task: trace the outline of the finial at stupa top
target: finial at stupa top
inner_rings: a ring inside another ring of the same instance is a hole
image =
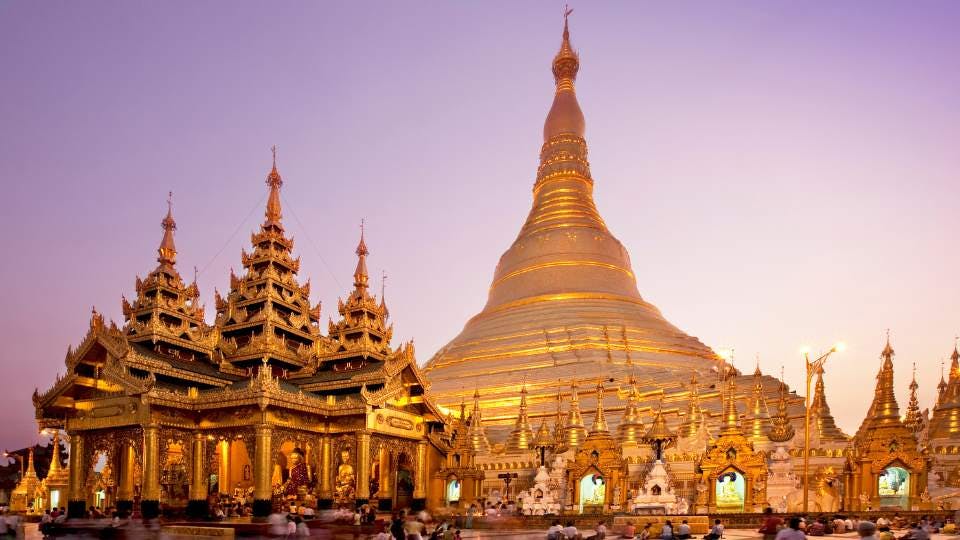
[[[282,212],[280,197],[280,189],[283,183],[282,179],[277,168],[277,145],[271,146],[272,156],[272,168],[266,179],[266,183],[270,189],[265,214],[266,220],[264,225],[272,225],[282,228],[281,224]]]
[[[358,257],[358,261],[354,276],[355,281],[354,284],[358,289],[366,289],[368,285],[369,280],[366,262],[366,257],[369,253],[368,249],[365,243],[365,227],[364,220],[361,220],[360,228],[361,230],[361,237],[355,252]]]
[[[168,193],[167,205],[168,203],[168,211],[161,223],[164,233],[158,251],[158,257],[157,261],[162,265],[167,265],[172,266],[175,264],[177,251],[174,243],[174,232],[177,227],[172,214],[172,191]]]
[[[583,138],[585,131],[585,119],[577,101],[574,89],[574,85],[580,64],[578,55],[573,49],[570,43],[568,19],[573,10],[567,7],[564,12],[564,25],[563,36],[560,49],[554,58],[552,64],[552,70],[556,86],[556,94],[551,108],[544,125],[544,141],[546,142],[559,135],[572,135]]]

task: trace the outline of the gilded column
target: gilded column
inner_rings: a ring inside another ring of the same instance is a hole
[[[379,480],[378,497],[380,501],[379,506],[380,510],[388,511],[392,509],[392,477],[390,453],[385,445],[381,445],[379,451]]]
[[[420,440],[417,445],[416,470],[415,483],[413,497],[413,506],[415,510],[423,509],[425,505],[426,491],[427,465],[427,440]]]
[[[207,495],[206,477],[204,469],[205,458],[204,454],[205,446],[205,441],[202,433],[196,432],[193,437],[192,445],[190,490],[187,511],[188,517],[200,518],[205,517],[208,512],[207,503],[206,499]]]
[[[84,518],[86,509],[84,488],[86,467],[84,465],[84,438],[81,433],[75,432],[70,437],[68,507],[68,515],[71,517]]]
[[[370,479],[370,467],[371,463],[370,452],[370,434],[366,431],[357,433],[357,464],[356,497],[359,504],[366,504],[370,497],[369,485]]]
[[[332,475],[331,464],[331,441],[329,436],[323,436],[321,439],[321,459],[320,482],[320,491],[319,504],[320,508],[328,508],[332,507],[332,498],[333,494],[331,484]]]
[[[272,430],[270,426],[265,424],[261,424],[256,427],[255,436],[254,483],[254,497],[253,512],[255,517],[265,517],[271,514],[272,508],[271,476],[272,472],[271,461],[271,446]]]
[[[221,494],[230,494],[230,441],[224,440],[218,443],[216,447],[218,454],[219,471],[218,478],[218,492]]]
[[[159,427],[155,424],[150,424],[143,427],[143,473],[142,486],[141,513],[144,519],[152,519],[159,516],[160,486],[159,482],[160,474],[159,451]]]
[[[118,512],[132,512],[133,508],[134,482],[135,456],[134,448],[131,445],[125,444],[121,446],[119,454],[119,476],[117,490],[117,500],[116,504]]]

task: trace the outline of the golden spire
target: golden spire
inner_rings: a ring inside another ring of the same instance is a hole
[[[788,395],[787,386],[783,379],[783,370],[781,370],[781,376],[779,386],[779,396],[776,415],[771,420],[771,427],[768,433],[768,438],[773,442],[784,443],[792,439],[795,434],[795,429],[789,419],[788,407],[788,403],[787,399]]]
[[[847,439],[841,430],[837,427],[826,398],[824,381],[823,380],[824,368],[821,366],[817,372],[817,380],[815,384],[814,394],[811,403],[811,413],[813,426],[821,440],[830,439],[836,440]]]
[[[564,440],[566,448],[574,448],[582,445],[587,435],[579,405],[579,399],[577,389],[576,378],[571,383],[571,395],[569,408],[567,418],[564,427]]]
[[[177,251],[174,243],[174,232],[177,227],[172,214],[172,191],[168,193],[168,211],[161,223],[164,233],[158,251],[158,257],[157,261],[163,266],[172,266],[175,264]]]
[[[729,376],[728,387],[724,401],[724,415],[721,435],[741,435],[742,431],[736,401],[736,389],[735,376]]]
[[[364,221],[361,219],[361,237],[358,245],[356,249],[356,253],[358,260],[354,275],[355,280],[354,284],[356,288],[366,290],[368,286],[369,280],[366,262],[366,257],[369,253],[365,241],[365,232]]]
[[[280,196],[280,189],[283,183],[277,168],[276,158],[277,156],[277,147],[275,144],[271,149],[273,156],[273,162],[272,169],[265,180],[270,189],[265,215],[266,219],[265,226],[273,225],[282,229],[281,222],[282,214]]]
[[[954,349],[951,355],[951,366],[948,378],[944,381],[943,364],[941,368],[941,379],[938,388],[938,397],[929,425],[929,439],[942,439],[946,438],[955,439],[960,433],[960,353],[957,348],[956,338]]]
[[[551,435],[550,430],[546,425],[546,419],[541,417],[541,422],[536,434],[534,445],[537,448],[550,448],[555,445],[555,441]]]
[[[881,354],[882,365],[877,375],[875,393],[871,407],[858,432],[858,436],[866,436],[867,432],[878,427],[891,425],[902,424],[894,389],[894,373],[893,358],[895,353],[891,345],[888,330],[886,344]]]
[[[697,372],[693,370],[690,382],[690,395],[688,401],[688,405],[686,414],[680,427],[680,436],[686,438],[695,437],[700,430],[700,426],[704,421],[703,409],[700,407],[699,392],[697,377]]]
[[[525,383],[521,390],[521,396],[518,415],[514,428],[511,432],[507,444],[507,452],[521,452],[533,448],[533,444],[534,434],[529,422],[527,411],[527,391]]]
[[[755,441],[759,441],[766,437],[769,421],[769,414],[767,404],[763,392],[762,374],[760,370],[758,356],[757,365],[754,374],[754,382],[753,391],[748,404],[748,408],[749,422],[747,428],[748,436]]]
[[[913,375],[912,380],[909,386],[910,391],[910,395],[906,412],[903,421],[906,427],[915,433],[919,433],[922,427],[923,419],[919,406],[917,391],[919,386],[916,377],[916,365],[914,362],[913,367]]]
[[[470,445],[474,452],[479,453],[489,453],[490,449],[490,444],[482,424],[479,389],[475,389],[473,397],[473,409],[470,418],[468,432],[468,437]]]
[[[632,374],[628,380],[629,386],[627,397],[627,404],[621,421],[617,428],[618,438],[623,445],[635,445],[641,442],[643,435],[643,427],[642,417],[639,411],[639,407],[638,400],[639,396],[636,387],[636,382]]]
[[[34,447],[31,446],[29,449],[28,460],[28,464],[23,478],[37,478],[37,474],[35,469],[34,460]]]
[[[597,393],[597,403],[594,422],[593,423],[590,430],[590,435],[599,434],[604,434],[609,436],[609,429],[605,419],[603,402],[604,398],[604,388],[602,380],[597,383],[596,391]]]
[[[61,469],[60,459],[59,436],[59,430],[54,430],[52,439],[51,462],[48,471],[48,477],[57,473]]]
[[[552,69],[556,86],[556,91],[554,101],[544,125],[544,141],[547,142],[556,137],[566,135],[582,138],[585,134],[585,120],[576,98],[575,91],[575,82],[579,67],[579,59],[577,54],[571,46],[568,22],[568,17],[572,13],[572,9],[566,9],[564,17],[564,25],[563,36],[560,49],[553,60]]]

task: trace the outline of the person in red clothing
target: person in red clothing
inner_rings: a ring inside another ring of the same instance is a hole
[[[763,540],[774,540],[779,530],[783,523],[783,520],[779,517],[773,514],[773,510],[771,507],[767,507],[764,512],[764,521],[759,531],[763,536]]]

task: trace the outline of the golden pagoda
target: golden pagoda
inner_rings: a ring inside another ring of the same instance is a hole
[[[758,362],[754,374],[754,381],[753,390],[747,406],[747,436],[756,444],[765,440],[768,432],[770,421],[769,413],[766,400],[764,396],[764,388],[762,380],[762,376]]]
[[[516,381],[526,379],[532,412],[547,413],[552,395],[561,388],[556,379],[600,377],[601,372],[616,379],[625,379],[634,365],[639,386],[665,388],[673,381],[686,379],[692,369],[704,376],[723,362],[711,349],[668,322],[657,308],[641,297],[627,250],[606,226],[593,201],[594,181],[587,158],[584,118],[574,88],[580,65],[565,21],[560,49],[552,63],[555,86],[553,102],[544,122],[543,139],[530,212],[514,243],[503,254],[496,268],[485,308],[467,322],[462,332],[433,356],[424,368],[442,405],[453,406],[460,401],[464,377],[477,381],[485,398],[486,421],[504,437],[515,417],[515,397],[520,389]],[[589,413],[596,407],[596,393],[580,395]],[[622,328],[623,342],[610,342],[608,328]],[[613,425],[619,424],[620,411],[611,409],[609,419]]]
[[[519,409],[515,425],[508,438],[506,448],[508,452],[512,453],[523,452],[534,448],[534,434],[529,422],[527,411],[527,391],[525,385],[521,388]]]
[[[873,402],[853,441],[853,451],[848,458],[848,478],[844,484],[847,490],[847,499],[854,509],[862,511],[868,508],[895,507],[908,510],[919,504],[921,494],[927,487],[927,459],[921,451],[914,433],[902,422],[894,391],[894,352],[888,336],[886,344],[881,354],[882,365],[878,373]],[[860,494],[866,494],[865,499],[861,500]]]
[[[60,445],[59,430],[54,430],[53,434],[50,465],[47,474],[41,483],[41,489],[44,495],[46,508],[52,509],[61,507],[65,501],[69,484],[69,469],[62,466],[60,455]]]
[[[767,435],[770,441],[782,444],[791,440],[794,436],[796,431],[789,418],[787,397],[788,392],[786,383],[781,380],[779,390],[779,395],[776,412],[770,421],[771,425]]]
[[[850,438],[837,427],[826,398],[825,389],[823,378],[823,367],[818,370],[814,393],[811,403],[810,420],[814,436],[816,440],[825,441],[845,441]]]
[[[907,409],[903,419],[904,425],[918,436],[923,428],[924,419],[919,404],[918,391],[919,385],[916,378],[916,363],[913,366],[913,376],[909,386],[910,394]]]
[[[636,383],[632,375],[628,381],[627,396],[627,403],[620,423],[617,428],[617,436],[621,443],[625,445],[636,445],[642,442],[644,431],[644,426],[639,409],[638,400],[638,391],[636,387]]]
[[[956,345],[951,355],[951,363],[948,380],[944,382],[941,376],[941,384],[937,402],[933,410],[929,426],[929,437],[931,441],[936,440],[960,439],[960,354]]]
[[[576,380],[573,380],[571,384],[571,394],[569,408],[563,428],[564,437],[563,446],[566,448],[575,448],[581,445],[587,436],[587,434],[579,404],[579,395]]]
[[[482,421],[482,416],[480,404],[479,390],[475,390],[473,397],[473,409],[468,424],[468,437],[472,450],[476,453],[489,453],[491,449]]]

